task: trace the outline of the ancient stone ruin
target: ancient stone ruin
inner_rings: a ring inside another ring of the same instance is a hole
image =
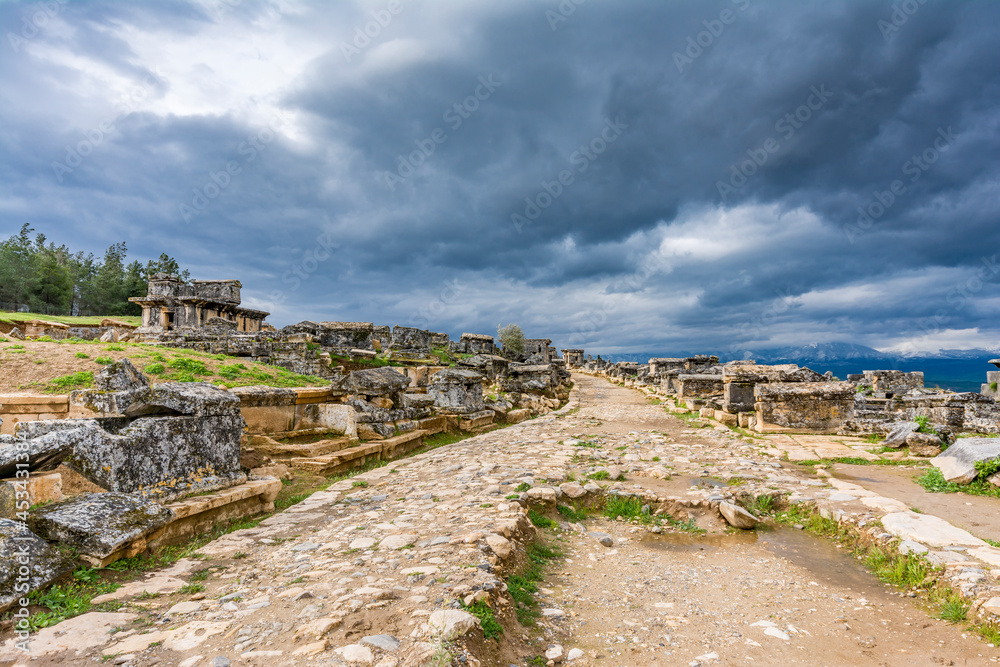
[[[142,307],[142,333],[164,332],[176,329],[234,325],[235,330],[243,332],[258,332],[269,313],[241,307],[241,283],[237,280],[194,280],[187,284],[175,276],[161,273],[153,276],[149,282],[148,296],[129,298]]]

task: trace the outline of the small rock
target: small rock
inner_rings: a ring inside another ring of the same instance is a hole
[[[390,635],[382,634],[377,635],[367,636],[361,639],[361,643],[374,647],[387,652],[391,652],[397,650],[401,645],[401,641]]]
[[[940,437],[934,434],[914,432],[906,436],[906,443],[912,456],[927,457],[933,457],[939,455],[943,450],[944,444]]]
[[[546,650],[544,654],[545,658],[556,663],[562,662],[564,655],[563,648],[561,645],[555,644]]]
[[[589,532],[588,535],[595,538],[598,542],[604,546],[609,547],[614,546],[614,540],[612,536],[606,533],[600,532]]]
[[[223,656],[219,656],[214,658],[212,662],[211,667],[230,667],[232,661],[228,658]]]
[[[201,610],[203,606],[201,602],[193,601],[185,601],[176,604],[167,611],[167,616],[175,615],[179,615],[197,612]]]
[[[719,505],[720,512],[725,520],[732,526],[744,530],[749,530],[755,528],[758,522],[756,518],[746,510],[730,502],[722,501]]]
[[[580,658],[584,657],[584,651],[578,648],[573,648],[568,652],[567,657],[567,661],[573,661]]]
[[[511,542],[502,536],[495,534],[490,534],[485,539],[486,543],[499,558],[504,559],[508,558],[513,551]]]

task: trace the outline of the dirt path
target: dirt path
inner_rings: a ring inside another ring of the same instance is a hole
[[[35,640],[32,661],[0,646],[0,665],[92,665],[101,660],[128,666],[363,665],[402,667],[430,664],[526,666],[556,643],[572,665],[642,666],[647,665],[981,665],[996,663],[998,651],[958,627],[933,619],[913,601],[883,586],[831,543],[793,529],[740,533],[728,531],[708,503],[726,479],[739,478],[740,488],[787,490],[798,495],[832,493],[823,482],[788,469],[762,451],[766,446],[725,429],[699,428],[669,415],[636,392],[583,375],[575,376],[580,407],[488,433],[344,480],[254,527],[229,534],[202,548],[203,561],[181,561],[169,572],[153,573],[145,586],[159,596],[142,595],[143,584],[113,594],[128,604],[116,614],[89,613],[43,631]],[[565,505],[617,492],[643,493],[667,505],[683,499],[692,510],[687,517],[709,533],[701,537],[667,526],[658,534],[644,527],[591,515],[580,526],[567,523],[534,530],[520,504],[524,497],[558,521],[554,499]],[[521,628],[505,593],[508,575],[525,565],[525,550],[536,536],[563,554],[549,562],[537,594],[541,616],[536,627]],[[498,640],[485,640],[462,606],[482,599],[505,630]],[[180,586],[196,581],[205,589],[194,594]],[[624,481],[591,481],[622,472]]]
[[[709,664],[730,665],[974,665],[995,663],[997,651],[942,621],[930,618],[921,606],[884,585],[833,544],[791,528],[756,533],[703,537],[652,534],[624,523],[601,520],[587,522],[588,530],[608,532],[615,538],[615,549],[604,548],[587,535],[573,534],[561,540],[569,560],[548,583],[551,591],[544,604],[565,610],[568,616],[552,624],[550,641],[582,649],[593,664],[636,666]],[[612,386],[600,380],[581,378],[581,418],[592,417],[602,421],[591,433],[632,434],[632,440],[643,440],[646,423],[675,436],[687,428],[676,418],[663,425],[655,419],[661,411],[633,391]]]
[[[887,466],[866,466],[835,464],[831,470],[835,477],[846,480],[883,495],[898,499],[910,506],[939,516],[981,538],[1000,541],[1000,499],[986,496],[974,496],[958,493],[929,493],[913,480],[923,472],[915,473],[911,470],[901,470]]]

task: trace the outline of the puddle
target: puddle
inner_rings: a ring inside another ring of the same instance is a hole
[[[699,477],[691,479],[690,486],[695,487],[701,487],[720,488],[730,486],[727,482],[715,479],[703,477]]]
[[[752,531],[701,536],[684,533],[648,534],[637,542],[640,546],[660,551],[680,553],[707,553],[741,546],[756,545],[783,559],[807,571],[811,580],[845,587],[857,592],[864,592],[869,598],[885,593],[881,583],[847,552],[837,548],[833,543],[800,530],[784,527],[769,527],[765,526]]]
[[[739,545],[752,544],[758,541],[758,531],[742,531],[738,533],[734,533],[698,536],[686,533],[665,533],[660,535],[650,534],[638,541],[640,545],[646,547],[658,550],[682,552],[714,551]]]

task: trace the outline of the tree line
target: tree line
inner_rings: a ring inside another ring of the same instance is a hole
[[[57,246],[40,233],[32,237],[34,230],[25,223],[18,233],[0,243],[0,309],[59,315],[141,315],[141,307],[128,301],[129,297],[146,295],[149,277],[159,272],[173,273],[186,281],[190,278],[188,270],[181,270],[177,262],[165,253],[143,265],[138,259],[127,263],[127,249],[124,241],[108,247],[102,259],[81,251],[73,253],[66,245]]]

